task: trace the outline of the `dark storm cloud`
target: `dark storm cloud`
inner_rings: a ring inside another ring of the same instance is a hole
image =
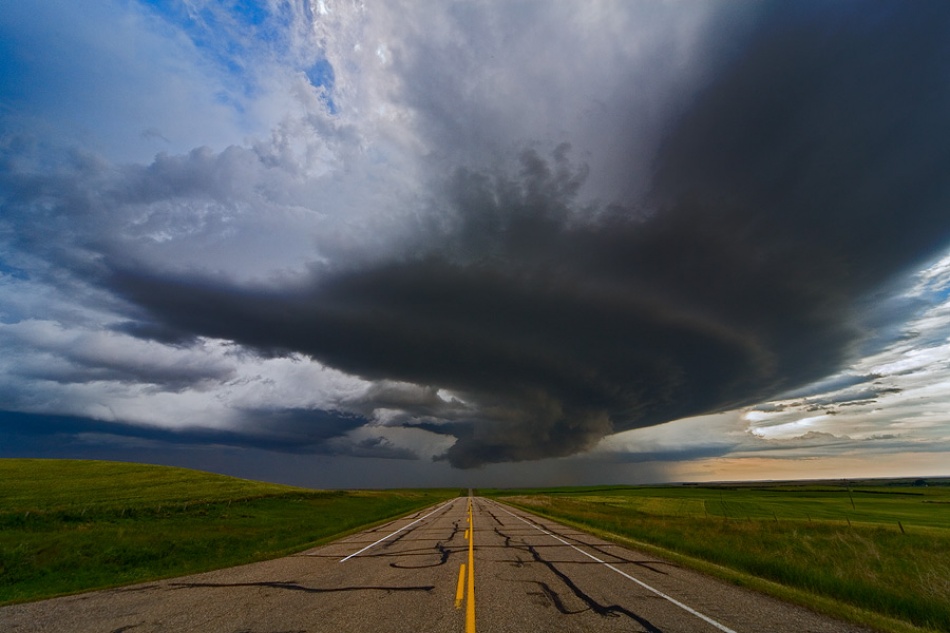
[[[577,201],[585,169],[570,163],[566,146],[548,158],[526,150],[520,157],[518,172],[460,170],[439,191],[433,206],[448,214],[402,259],[317,273],[290,288],[236,286],[214,279],[153,272],[112,260],[108,283],[119,295],[146,309],[163,335],[224,337],[272,354],[295,351],[368,379],[388,379],[452,390],[467,406],[443,405],[435,397],[411,405],[459,439],[446,455],[454,466],[568,455],[592,446],[601,436],[674,419],[756,403],[839,370],[861,338],[860,317],[870,293],[950,243],[950,10],[942,3],[765,4],[758,25],[674,123],[658,154],[650,199],[621,205],[584,207]]]
[[[75,364],[41,367],[32,367],[23,371],[18,371],[17,375],[24,378],[56,382],[62,384],[77,384],[104,381],[131,384],[143,384],[159,386],[168,391],[175,391],[188,389],[209,380],[218,381],[230,378],[232,372],[222,368],[180,367],[158,367],[129,363],[111,363],[107,360],[93,359],[68,359]]]
[[[222,443],[231,446],[266,449],[292,453],[334,454],[401,459],[408,459],[416,457],[410,451],[396,447],[383,438],[369,438],[355,442],[341,441],[347,433],[367,424],[368,420],[362,416],[350,413],[309,409],[280,408],[276,409],[245,409],[241,411],[241,422],[233,429],[222,433]]]
[[[122,333],[138,338],[160,342],[168,345],[185,347],[197,343],[197,335],[186,333],[179,330],[145,320],[146,321],[126,321],[113,325],[110,329],[115,332]]]
[[[234,368],[222,363],[198,359],[188,363],[156,357],[155,352],[160,350],[143,348],[127,354],[120,343],[101,340],[79,341],[72,339],[45,346],[46,357],[38,361],[29,358],[24,352],[24,347],[14,341],[8,341],[0,337],[7,348],[7,353],[21,358],[21,362],[9,374],[17,378],[70,385],[86,383],[107,382],[122,383],[130,385],[146,385],[168,391],[179,391],[234,379]],[[37,344],[32,349],[40,349]]]
[[[200,444],[261,449],[289,453],[316,454],[346,454],[403,459],[407,457],[407,451],[388,445],[385,441],[348,443],[336,441],[348,432],[365,424],[366,420],[356,415],[327,411],[296,409],[262,410],[241,410],[242,419],[237,428],[219,429],[202,426],[200,421],[192,421],[186,428],[174,429],[129,424],[123,421],[102,421],[78,416],[54,415],[0,411],[0,435],[23,438],[55,438],[67,444],[86,436],[111,439],[118,446],[124,442],[134,445],[139,441],[154,442],[158,445],[185,445]],[[17,446],[19,439],[10,445]]]

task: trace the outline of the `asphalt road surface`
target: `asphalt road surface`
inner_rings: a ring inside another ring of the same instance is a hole
[[[582,532],[483,498],[458,498],[379,527],[294,556],[192,576],[0,608],[0,631],[7,633],[93,632],[98,633],[198,633],[409,632],[605,632],[846,633],[866,631],[690,571],[656,557],[614,545]]]

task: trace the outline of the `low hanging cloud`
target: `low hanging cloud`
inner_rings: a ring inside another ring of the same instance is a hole
[[[364,141],[359,128],[324,116],[317,127],[285,121],[269,144],[159,156],[151,165],[115,168],[80,155],[62,172],[7,179],[6,206],[24,218],[47,213],[18,247],[48,262],[54,283],[93,288],[122,319],[109,326],[118,333],[187,349],[206,339],[231,341],[265,359],[302,355],[367,382],[365,388],[317,406],[240,410],[238,426],[212,434],[240,445],[325,452],[364,425],[407,427],[456,438],[444,456],[456,468],[569,455],[586,450],[611,433],[757,404],[834,374],[854,358],[866,334],[873,297],[950,245],[950,151],[948,57],[950,13],[942,3],[882,4],[762,3],[742,13],[738,27],[711,20],[710,32],[731,34],[734,47],[698,36],[683,73],[693,85],[686,91],[668,66],[654,76],[641,70],[624,77],[663,84],[658,116],[635,89],[621,85],[603,102],[604,121],[591,117],[564,132],[507,144],[514,130],[530,126],[531,99],[503,74],[493,85],[512,102],[475,100],[463,80],[484,70],[472,60],[464,73],[437,66],[450,39],[375,49],[387,72],[385,87],[411,112],[407,141],[387,127],[389,157],[416,159],[386,175],[373,171],[382,154],[345,149]],[[212,365],[178,376],[171,357],[159,376],[144,377],[176,388],[229,375],[229,367]],[[304,170],[290,148],[299,126],[323,137]],[[72,351],[70,369],[93,381],[100,363],[88,349]],[[369,437],[347,451],[407,457],[410,452]],[[538,100],[545,121],[561,116],[562,102],[539,81]],[[339,70],[340,104],[361,88]],[[136,377],[132,361],[118,357],[108,367]],[[490,19],[473,31],[472,37],[496,37]],[[612,143],[601,155],[589,152],[605,138]],[[412,153],[417,144],[431,149],[423,159]],[[347,217],[332,215],[337,207],[354,210]]]
[[[432,204],[443,213],[403,255],[367,264],[315,269],[309,277],[283,286],[255,287],[139,269],[124,262],[109,262],[108,286],[143,309],[163,328],[232,340],[267,353],[303,352],[326,364],[369,380],[390,379],[446,389],[468,404],[426,425],[459,438],[446,456],[456,467],[566,455],[584,450],[609,433],[759,402],[827,375],[841,367],[861,339],[862,302],[875,290],[950,244],[950,138],[946,124],[950,93],[946,75],[947,11],[930,3],[913,9],[882,3],[856,14],[850,5],[822,11],[775,7],[675,123],[659,149],[651,194],[636,204],[592,205],[579,202],[586,168],[571,163],[569,147],[561,146],[548,157],[528,148],[519,157],[517,171],[459,168],[441,187]]]

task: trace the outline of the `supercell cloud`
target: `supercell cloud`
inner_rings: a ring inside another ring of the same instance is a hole
[[[454,4],[420,15],[317,4],[276,3],[237,32],[250,32],[261,21],[288,34],[248,62],[251,86],[233,97],[251,122],[270,131],[245,142],[161,153],[147,161],[108,158],[82,147],[55,154],[24,124],[4,137],[2,186],[5,288],[36,296],[5,302],[3,341],[26,365],[7,364],[10,411],[83,416],[157,435],[273,449],[412,458],[411,442],[434,435],[432,455],[460,468],[571,455],[589,450],[610,434],[763,403],[840,372],[859,359],[881,320],[880,301],[950,247],[950,12],[943,3],[763,3],[745,4]],[[169,405],[169,417],[94,413],[88,386],[124,385],[153,397],[209,395],[219,406]],[[142,19],[172,27],[176,15],[142,9]],[[140,142],[169,143],[169,137],[159,121]],[[297,63],[275,88],[265,70]],[[290,106],[274,115],[276,95],[288,95]]]

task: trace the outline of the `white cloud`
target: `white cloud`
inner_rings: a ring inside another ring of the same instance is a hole
[[[855,440],[850,449],[858,453],[899,452],[911,445],[927,443],[930,450],[950,451],[950,300],[946,290],[950,285],[950,256],[946,256],[911,277],[909,285],[894,299],[900,301],[917,300],[917,310],[907,321],[898,324],[896,336],[884,342],[877,352],[856,360],[844,371],[823,381],[814,387],[798,390],[803,396],[769,402],[743,412],[750,434],[764,440],[792,440],[803,437],[809,432],[825,433],[831,442],[837,445],[840,437]],[[758,447],[768,448],[767,442]],[[864,440],[873,443],[861,445]],[[889,328],[882,331],[888,336]]]
[[[950,287],[950,255],[915,274],[894,300],[918,299],[917,310],[907,321],[897,324],[897,335],[876,347],[879,351],[855,361],[842,372],[800,389],[789,397],[730,412],[684,420],[618,434],[604,439],[595,451],[622,458],[645,460],[651,457],[683,462],[705,457],[708,473],[716,472],[715,460],[723,460],[718,477],[729,477],[728,472],[748,474],[735,460],[755,460],[760,458],[803,459],[847,455],[851,459],[891,459],[886,456],[906,456],[909,451],[950,453],[950,297],[945,290]],[[772,468],[788,477],[788,470],[756,461],[763,469]],[[837,467],[828,462],[828,472]],[[810,476],[806,470],[796,476]],[[885,327],[883,336],[892,336]],[[681,472],[699,473],[687,468]],[[843,460],[853,468],[855,462]]]
[[[820,415],[801,418],[794,421],[766,426],[757,426],[751,431],[755,436],[766,439],[791,439],[800,438],[818,432],[812,429],[820,427],[822,423],[828,421],[831,416],[825,415]]]
[[[728,454],[744,442],[746,427],[739,411],[733,411],[678,420],[664,424],[624,432],[605,437],[592,451],[592,455],[602,454],[623,459],[681,461],[703,456]]]
[[[49,321],[27,320],[12,324],[0,324],[0,344],[6,352],[0,359],[0,375],[4,375],[3,399],[7,407],[31,413],[84,416],[99,420],[123,422],[165,429],[211,428],[220,429],[234,428],[257,410],[301,409],[350,410],[372,385],[298,355],[264,359],[222,340],[204,339],[185,347],[143,340],[99,327],[88,328]]]

